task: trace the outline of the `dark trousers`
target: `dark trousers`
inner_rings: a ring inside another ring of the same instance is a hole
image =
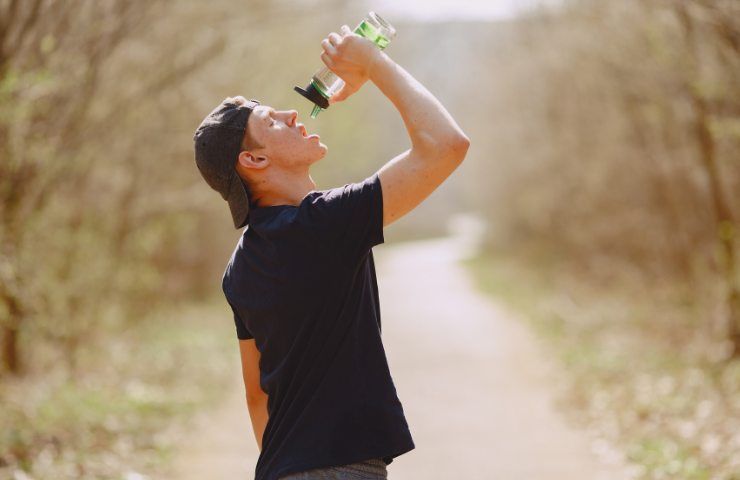
[[[385,460],[378,458],[340,466],[326,467],[308,470],[283,476],[278,480],[384,480],[388,478]]]

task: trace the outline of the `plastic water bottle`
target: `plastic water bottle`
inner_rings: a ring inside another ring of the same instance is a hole
[[[344,86],[344,81],[331,71],[328,67],[324,66],[312,76],[310,83],[304,88],[296,86],[293,89],[315,104],[311,113],[311,118],[316,118],[319,112],[330,107],[328,99]],[[371,10],[353,31],[355,33],[372,41],[376,46],[383,51],[396,35],[395,27]]]

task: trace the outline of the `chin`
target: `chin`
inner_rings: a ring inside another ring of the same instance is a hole
[[[319,143],[319,158],[323,158],[326,154],[328,151],[328,146],[322,143]]]
[[[306,161],[309,166],[316,163],[323,159],[326,155],[328,149],[324,146],[320,146],[314,150],[306,157]]]

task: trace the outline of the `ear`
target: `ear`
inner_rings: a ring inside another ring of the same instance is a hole
[[[258,169],[265,168],[269,163],[267,156],[263,154],[256,155],[252,152],[246,151],[241,151],[239,154],[237,164],[237,169],[257,168]]]

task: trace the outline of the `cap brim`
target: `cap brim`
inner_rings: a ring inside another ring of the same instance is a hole
[[[226,199],[228,203],[234,225],[236,229],[243,228],[247,223],[249,211],[249,200],[247,192],[241,179],[235,171],[234,171],[229,183],[229,191]]]

